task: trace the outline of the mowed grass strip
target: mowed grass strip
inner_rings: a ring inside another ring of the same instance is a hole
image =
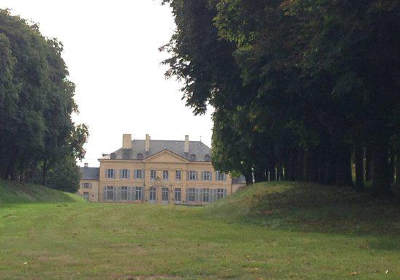
[[[161,206],[153,205],[72,203],[38,204],[9,204],[0,206],[0,279],[396,279],[400,279],[400,251],[398,246],[390,246],[400,243],[400,238],[395,229],[396,220],[390,211],[385,213],[392,218],[390,230],[384,229],[381,234],[375,226],[366,233],[340,228],[336,231],[332,229],[337,222],[330,219],[331,206],[326,209],[319,207],[321,212],[315,217],[309,213],[310,209],[296,206],[293,212],[283,210],[293,202],[287,196],[290,192],[304,190],[303,199],[307,199],[313,187],[294,186],[288,182],[276,185],[259,185],[241,192],[230,198],[208,207]],[[260,199],[257,195],[266,196],[274,194],[275,208],[267,208],[269,198]],[[298,218],[304,210],[303,226]],[[327,226],[320,226],[324,218]],[[279,204],[280,210],[274,210]],[[396,207],[390,204],[392,211]],[[349,226],[344,215],[343,220]],[[360,229],[355,223],[353,227]]]

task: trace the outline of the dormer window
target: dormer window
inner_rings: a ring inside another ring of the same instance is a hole
[[[207,154],[207,156],[206,154],[204,160],[207,161],[211,161],[211,159],[210,155]]]
[[[123,151],[123,159],[129,159],[129,151]]]
[[[110,159],[114,160],[115,158],[116,160],[116,154],[115,153],[111,153],[110,155]]]
[[[191,162],[192,161],[196,161],[196,155],[195,154],[191,154],[190,157]]]
[[[142,153],[138,153],[137,155],[137,159],[141,159],[140,160],[144,158],[143,154]]]

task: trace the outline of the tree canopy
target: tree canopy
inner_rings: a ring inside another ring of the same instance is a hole
[[[169,43],[161,49],[170,52],[170,58],[163,62],[169,66],[168,77],[174,76],[184,81],[183,93],[188,105],[193,108],[195,114],[203,114],[208,104],[215,107],[213,135],[213,162],[216,167],[225,171],[240,172],[249,177],[253,170],[257,180],[278,179],[305,180],[324,184],[353,185],[352,162],[356,167],[356,186],[361,191],[364,187],[364,166],[372,177],[372,191],[378,195],[390,193],[390,183],[394,180],[396,156],[399,164],[400,94],[400,0],[335,1],[323,0],[300,1],[272,0],[167,0],[162,2],[171,6],[177,28]]]
[[[32,180],[37,170],[41,168],[43,183],[45,183],[48,170],[68,157],[81,158],[85,155],[82,147],[86,140],[89,133],[85,124],[79,125],[74,124],[70,115],[78,110],[74,97],[75,86],[68,78],[69,74],[65,63],[61,56],[64,46],[56,39],[45,38],[40,32],[37,24],[32,24],[17,16],[12,16],[8,10],[0,10],[0,173],[3,178],[15,180]]]

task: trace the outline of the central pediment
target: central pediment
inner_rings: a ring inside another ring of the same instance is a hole
[[[167,163],[188,163],[190,162],[186,159],[168,150],[164,150],[151,156],[145,159],[144,162],[148,162]]]

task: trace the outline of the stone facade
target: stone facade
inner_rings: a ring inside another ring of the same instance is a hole
[[[186,135],[185,141],[173,141],[153,140],[147,135],[145,140],[131,140],[130,135],[123,135],[123,148],[109,155],[105,155],[100,160],[100,168],[94,169],[87,166],[81,168],[82,172],[81,186],[78,193],[90,201],[97,202],[121,202],[142,203],[199,205],[209,203],[229,195],[245,185],[244,177],[232,179],[230,175],[215,171],[211,163],[211,149],[199,141],[190,141]]]

